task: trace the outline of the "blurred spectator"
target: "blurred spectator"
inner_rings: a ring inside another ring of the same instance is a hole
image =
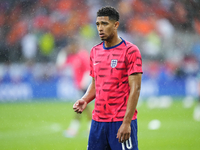
[[[160,37],[163,41],[165,41],[169,42],[169,41],[173,35],[175,31],[175,30],[172,24],[165,18],[161,18],[157,20],[156,23],[156,30],[158,33]]]
[[[200,16],[199,14],[199,18],[195,18],[194,21],[194,28],[196,32],[196,33],[200,35]]]
[[[192,55],[188,55],[184,57],[183,61],[179,67],[177,68],[177,72],[176,72],[178,77],[182,78],[183,77],[188,77],[193,76],[194,78],[197,74],[199,69],[198,62],[198,61],[196,57],[197,56]]]
[[[41,35],[39,39],[39,50],[40,50],[39,52],[41,57],[40,60],[44,62],[47,62],[51,60],[51,55],[52,57],[53,52],[55,49],[55,41],[53,35],[50,33],[45,33]]]
[[[118,5],[118,9],[120,16],[120,23],[119,30],[124,31],[126,31],[130,25],[127,23],[127,20],[131,17],[133,16],[134,17],[133,9],[132,9],[131,5],[131,1],[120,1]],[[127,9],[124,9],[125,8]]]
[[[161,51],[161,41],[159,37],[155,32],[150,32],[152,33],[149,33],[146,37],[144,42],[142,46],[143,54],[144,52],[146,56],[147,55],[146,57],[153,59],[160,59],[160,56],[159,58]]]
[[[37,51],[38,42],[37,39],[36,35],[32,33],[29,33],[25,35],[22,39],[21,43],[23,58],[24,56],[25,61],[34,61],[36,57]]]
[[[195,56],[196,56],[200,63],[200,38],[198,38],[194,43],[192,47],[192,52],[191,53]]]
[[[188,10],[187,10],[185,5],[184,4],[184,3],[177,1],[175,1],[174,6],[173,4],[172,9],[173,17],[170,17],[170,18],[172,22],[175,26],[176,27],[182,29],[188,29],[190,28],[192,23],[190,19],[189,20],[189,15]]]

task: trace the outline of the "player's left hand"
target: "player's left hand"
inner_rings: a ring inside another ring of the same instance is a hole
[[[122,124],[119,129],[117,135],[117,136],[119,143],[122,143],[129,139],[131,132],[131,128],[130,124],[126,123],[122,123]]]

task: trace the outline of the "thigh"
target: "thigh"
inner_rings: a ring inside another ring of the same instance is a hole
[[[131,134],[129,140],[127,140],[127,141],[123,143],[119,143],[117,138],[115,137],[117,137],[117,133],[120,126],[121,126],[122,122],[115,122],[112,124],[111,124],[109,132],[109,144],[112,150],[138,150],[138,146],[137,133],[137,120],[132,120],[131,125]]]
[[[109,144],[108,145],[107,132],[107,123],[99,122],[95,122],[97,121],[92,120],[90,132],[89,137],[88,143],[88,147],[87,150],[111,150]]]

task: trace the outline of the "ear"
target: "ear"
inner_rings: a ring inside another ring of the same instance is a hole
[[[117,30],[119,26],[119,21],[116,21],[114,24],[115,29]]]

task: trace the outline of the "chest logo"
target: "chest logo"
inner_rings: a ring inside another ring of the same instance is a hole
[[[117,64],[118,60],[116,59],[112,59],[111,62],[111,67],[114,68],[118,65]]]

